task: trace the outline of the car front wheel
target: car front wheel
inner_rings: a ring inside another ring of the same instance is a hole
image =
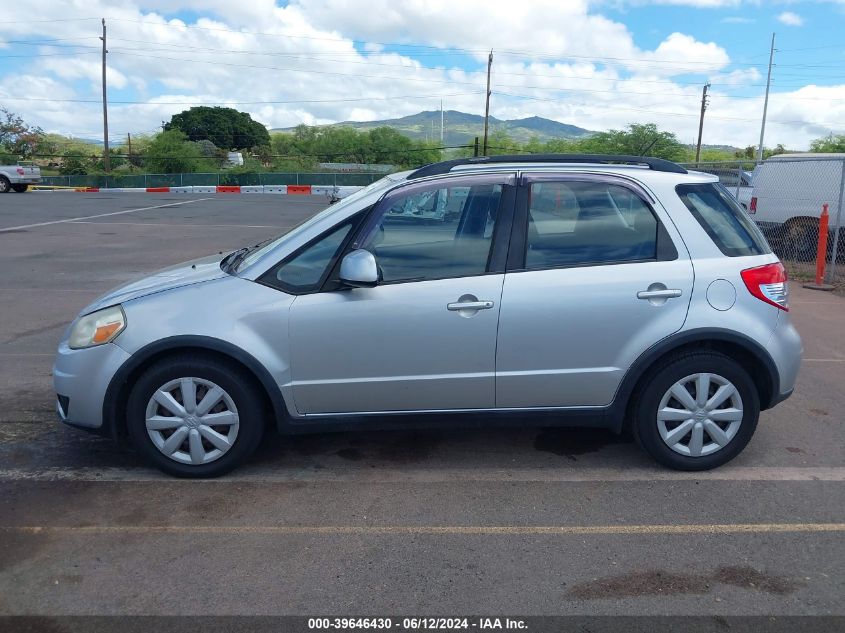
[[[751,439],[758,421],[760,405],[756,387],[745,369],[733,359],[715,352],[698,352],[685,354],[670,360],[657,369],[645,386],[635,410],[634,431],[639,442],[654,459],[664,465],[677,470],[694,471],[712,469],[729,461],[741,452]]]
[[[164,472],[179,477],[215,477],[227,473],[248,458],[256,448],[263,434],[264,425],[261,395],[250,376],[240,369],[216,358],[187,354],[165,359],[148,368],[137,380],[128,398],[127,429],[132,443],[147,460]]]

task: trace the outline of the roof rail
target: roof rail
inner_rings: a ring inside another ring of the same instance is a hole
[[[504,163],[590,163],[605,164],[609,163],[643,165],[655,171],[684,174],[688,173],[686,169],[675,163],[667,160],[657,158],[626,155],[576,154],[530,154],[528,155],[501,155],[481,157],[460,158],[431,164],[423,167],[411,173],[407,178],[409,180],[448,173],[455,167],[463,165],[477,165]]]

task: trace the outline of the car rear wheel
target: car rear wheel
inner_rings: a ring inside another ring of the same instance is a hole
[[[9,192],[11,188],[11,184],[8,178],[4,176],[0,176],[0,193],[5,193]]]
[[[132,389],[128,402],[127,417],[128,432],[132,442],[147,460],[166,473],[181,477],[215,477],[227,473],[248,458],[258,445],[264,430],[262,399],[253,381],[243,370],[214,358],[191,354],[168,358],[152,366],[141,375]]]
[[[785,255],[789,258],[793,258],[797,261],[805,262],[814,260],[817,254],[819,227],[817,221],[809,220],[797,220],[787,224],[786,233]]]
[[[730,461],[744,449],[754,433],[759,415],[759,397],[754,383],[744,368],[731,358],[714,352],[688,353],[671,359],[658,368],[647,383],[635,408],[634,432],[641,446],[658,462],[673,469],[691,471],[711,469]]]

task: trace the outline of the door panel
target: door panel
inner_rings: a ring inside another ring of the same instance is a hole
[[[650,207],[637,189],[616,178],[547,176],[525,177],[520,193],[502,299],[496,357],[496,407],[556,407],[609,405],[626,370],[645,349],[680,329],[685,321],[693,285],[693,271],[689,256],[663,210]]]
[[[301,296],[296,298],[291,308],[290,329],[294,399],[298,411],[304,414],[487,408],[495,407],[495,341],[504,274],[397,284]],[[493,302],[493,307],[474,310],[449,309],[448,304],[473,300]]]
[[[688,260],[636,263],[507,273],[504,285],[497,346],[497,407],[602,406],[610,403],[627,367],[648,347],[680,329],[685,320],[692,289],[692,266]],[[681,297],[658,300],[638,299],[637,292],[646,291],[653,282],[681,291]]]
[[[513,210],[513,173],[453,178],[411,184],[387,194],[364,224],[349,246],[373,252],[380,274],[380,284],[373,288],[344,288],[338,282],[332,290],[297,297],[291,307],[290,328],[292,387],[297,410],[307,415],[347,413],[495,408],[495,346],[506,254],[499,244],[507,244]]]

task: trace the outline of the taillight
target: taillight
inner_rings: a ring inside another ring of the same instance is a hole
[[[16,171],[19,175],[24,175],[24,173],[25,173],[23,168],[17,168]]]
[[[782,310],[788,311],[788,297],[787,274],[782,264],[780,262],[743,270],[741,276],[750,293],[757,298]]]
[[[750,214],[756,213],[757,209],[757,197],[752,196],[750,201],[750,205],[748,210]]]

